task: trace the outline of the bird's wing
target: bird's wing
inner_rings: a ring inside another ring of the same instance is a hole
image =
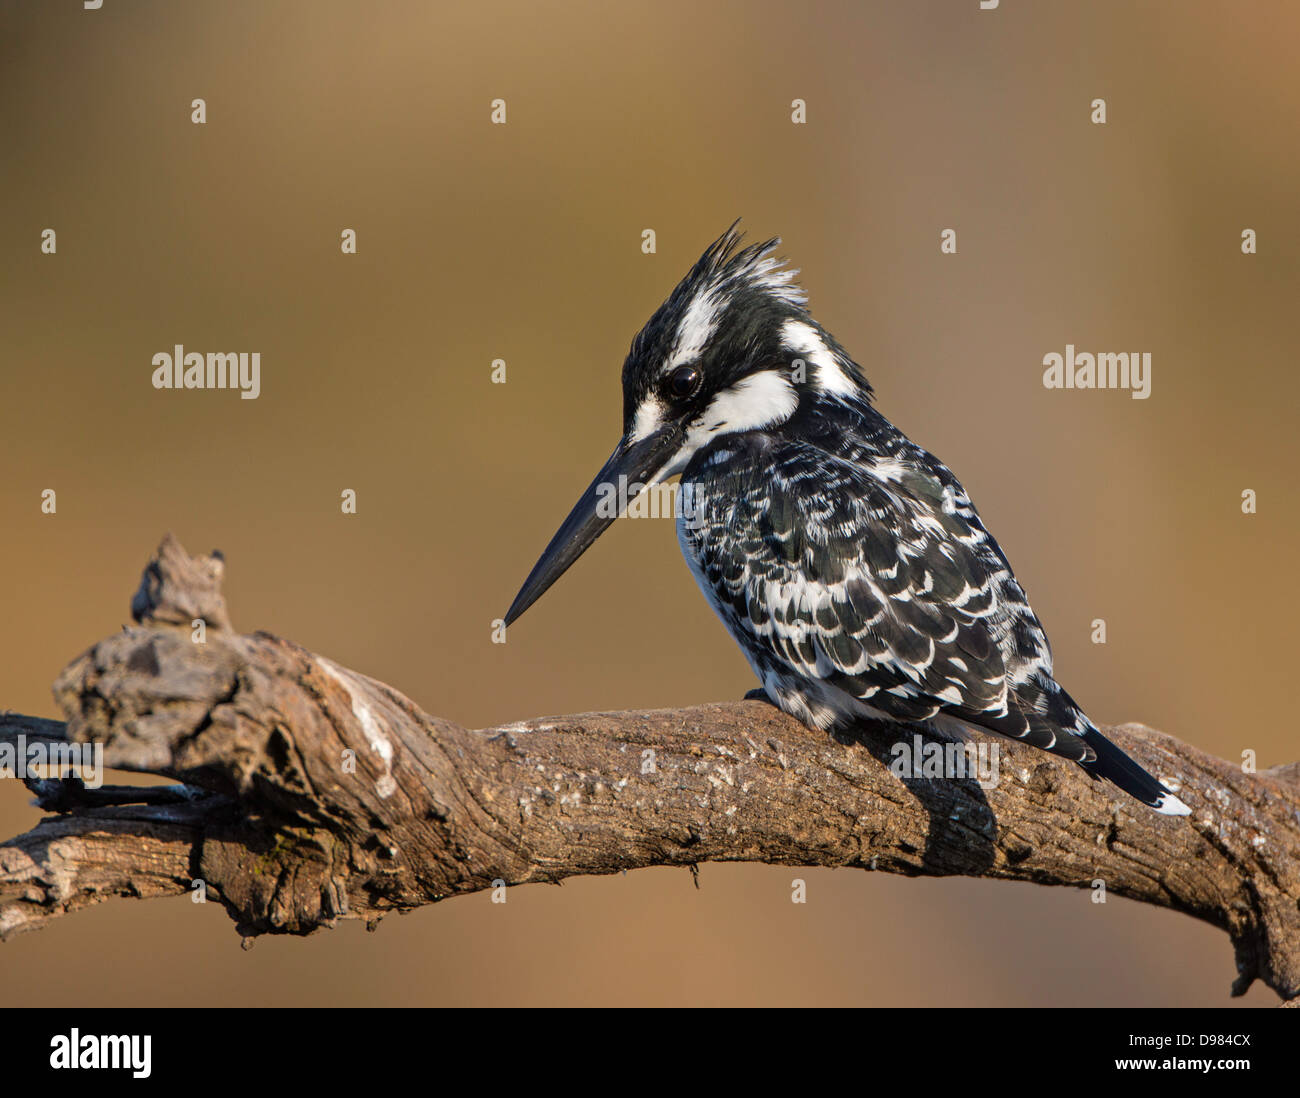
[[[899,720],[926,720],[943,713],[1072,757],[1091,755],[1085,744],[1020,697],[1009,681],[1002,642],[1012,627],[984,549],[990,538],[955,480],[950,485],[917,463],[893,462],[870,475],[858,464],[837,459],[814,447],[795,443],[754,462],[733,462],[701,493],[698,532],[685,531],[701,573],[734,623],[798,678],[820,680]]]

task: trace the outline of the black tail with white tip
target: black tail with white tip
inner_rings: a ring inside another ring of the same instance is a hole
[[[1161,814],[1172,816],[1190,816],[1190,808],[1152,775],[1092,726],[1081,736],[1095,754],[1095,759],[1080,764],[1093,777],[1107,780]]]

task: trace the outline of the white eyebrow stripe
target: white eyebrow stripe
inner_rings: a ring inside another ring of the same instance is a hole
[[[664,366],[665,371],[696,360],[716,331],[718,321],[723,310],[723,306],[710,289],[697,294],[690,302],[679,325],[673,347]]]
[[[860,393],[859,389],[841,368],[834,355],[822,340],[814,328],[802,321],[790,318],[782,325],[783,347],[810,361],[817,367],[817,378],[823,390],[846,395],[854,395]]]

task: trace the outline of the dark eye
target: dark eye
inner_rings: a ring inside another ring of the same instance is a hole
[[[694,394],[698,388],[701,380],[699,371],[694,366],[682,366],[673,371],[668,377],[668,388],[671,396],[677,399],[685,399]]]

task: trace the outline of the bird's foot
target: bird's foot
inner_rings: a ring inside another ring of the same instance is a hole
[[[761,687],[752,689],[745,694],[742,700],[749,700],[765,702],[770,705],[775,705],[765,690]]]

